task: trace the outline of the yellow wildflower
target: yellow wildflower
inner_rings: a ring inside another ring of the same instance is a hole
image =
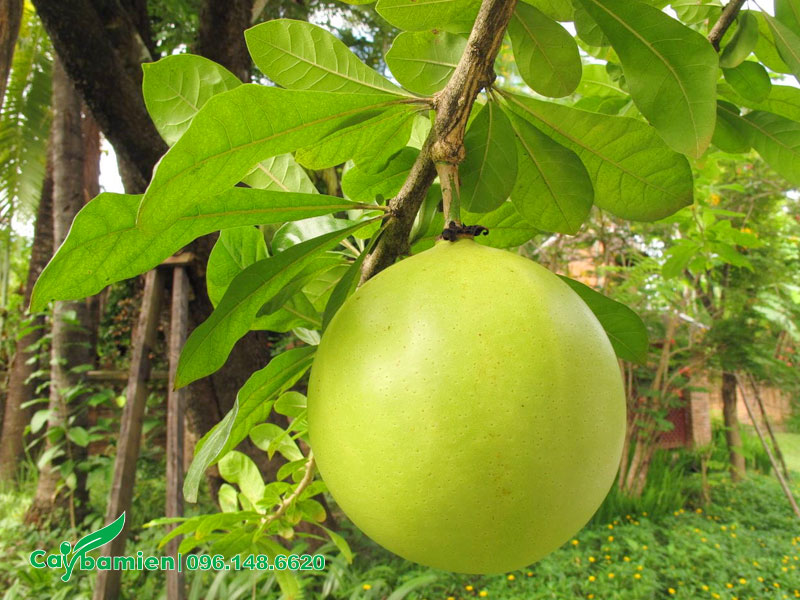
[[[515,576],[513,574],[509,574],[507,577],[507,578],[509,581],[513,581],[515,580]]]
[[[362,589],[366,591],[370,590],[373,587],[369,584],[366,583],[362,585]]]

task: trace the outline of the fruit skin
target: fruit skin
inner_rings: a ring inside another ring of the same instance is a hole
[[[343,304],[324,334],[312,367],[308,397],[309,435],[319,470],[333,497],[351,520],[373,540],[408,560],[438,568],[465,573],[509,572],[534,562],[563,544],[589,520],[607,494],[618,467],[626,427],[624,390],[618,364],[605,332],[588,307],[564,282],[543,267],[521,256],[463,240],[437,243],[434,248],[400,262],[371,279]]]

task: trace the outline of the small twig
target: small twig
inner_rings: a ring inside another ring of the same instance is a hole
[[[442,190],[444,221],[446,223],[453,221],[459,224],[461,223],[460,214],[460,195],[458,165],[445,162],[438,162],[435,164]]]
[[[746,0],[732,0],[724,8],[719,18],[709,33],[708,39],[718,53],[720,49],[719,44],[728,29],[734,21],[745,1]]]
[[[297,500],[304,490],[309,486],[313,479],[315,463],[312,451],[309,451],[303,477],[293,492],[283,500],[276,511],[264,519],[263,524],[266,526],[282,517],[290,505]]]

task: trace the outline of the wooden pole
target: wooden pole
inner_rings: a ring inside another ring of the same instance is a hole
[[[166,495],[166,517],[183,517],[183,497],[182,492],[183,476],[184,417],[186,398],[186,387],[175,391],[174,383],[179,357],[187,336],[189,295],[189,282],[184,267],[176,267],[173,271],[172,295],[169,346],[169,387],[167,404]],[[167,600],[184,600],[185,594],[184,575],[182,571],[167,571]],[[167,554],[177,558],[181,535],[169,541],[166,547]],[[178,525],[171,525],[170,529]]]
[[[793,496],[790,489],[777,464],[775,458],[758,425],[754,417],[754,414],[747,398],[746,391],[736,375],[734,375],[737,384],[741,392],[742,396],[748,415],[761,442],[766,452],[774,470],[777,478],[796,516],[800,519],[800,508]]]
[[[789,472],[771,425],[755,379],[751,373],[748,373],[748,377],[754,392],[755,397],[764,423],[771,440],[776,457],[782,468],[784,478],[789,482],[790,478]]]
[[[141,311],[132,340],[132,357],[125,406],[123,410],[112,484],[105,522],[111,523],[125,511],[128,515],[124,529],[118,536],[103,548],[103,554],[113,556],[124,555],[129,526],[131,503],[135,480],[136,468],[140,445],[143,418],[147,395],[147,382],[151,367],[149,356],[155,341],[162,298],[164,290],[164,276],[160,270],[156,269],[147,273]],[[119,595],[121,570],[98,571],[95,587],[92,600],[115,600]]]

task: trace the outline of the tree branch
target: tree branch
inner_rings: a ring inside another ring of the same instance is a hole
[[[362,283],[393,263],[397,257],[408,252],[409,248],[408,236],[419,208],[436,176],[435,161],[457,166],[464,158],[463,139],[468,117],[478,93],[494,81],[493,65],[517,0],[483,0],[465,50],[448,84],[435,98],[436,119],[434,125],[398,195],[388,203],[392,214],[387,223],[384,232],[375,249],[365,260],[362,269]]]
[[[735,19],[746,0],[731,0],[724,8],[719,18],[709,33],[708,39],[718,53],[720,49],[719,44],[724,35]]]
[[[110,40],[101,16],[90,0],[34,0],[35,7],[70,78],[90,109],[95,119],[119,156],[136,168],[138,189],[126,190],[131,193],[143,190],[150,178],[153,167],[167,149],[146,111],[138,83],[129,76],[126,70],[126,63]]]

